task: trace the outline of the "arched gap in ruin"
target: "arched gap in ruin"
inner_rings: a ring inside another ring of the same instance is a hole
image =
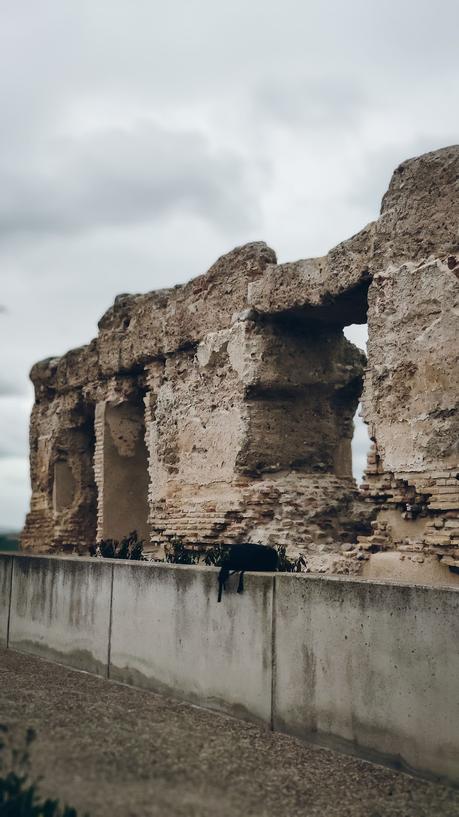
[[[371,281],[369,274],[362,274],[360,282],[353,287],[334,296],[330,295],[317,305],[306,304],[278,314],[272,321],[285,333],[301,336],[305,331],[313,340],[315,333],[322,350],[333,348],[338,336],[344,336],[356,346],[366,353],[368,333],[367,323],[368,303],[368,292]],[[360,416],[361,404],[359,403],[353,418],[353,431],[351,445],[349,429],[349,409],[361,394],[362,382],[360,377],[359,383],[350,381],[344,388],[338,387],[331,402],[332,411],[336,414],[336,437],[334,442],[333,471],[338,477],[348,477],[353,475],[357,483],[361,482],[366,467],[367,455],[371,445],[367,427]],[[313,409],[312,414],[326,420],[326,404],[323,400],[321,407]],[[314,434],[315,440],[325,440],[327,436],[325,426]],[[323,373],[322,387],[326,384],[332,369],[329,362]],[[304,366],[305,372],[312,358],[309,354]],[[316,388],[320,403],[321,387]],[[302,367],[301,361],[297,360],[295,365]],[[285,366],[285,356],[281,364]],[[318,375],[321,366],[317,368]]]
[[[103,511],[102,538],[110,538],[120,540],[135,529],[141,539],[148,541],[149,536],[148,517],[148,454],[145,439],[145,408],[143,400],[140,396],[137,400],[127,401],[117,404],[107,403],[105,407],[103,480]]]
[[[371,442],[368,431],[368,427],[364,422],[360,414],[361,410],[361,403],[359,403],[357,410],[354,416],[354,432],[352,440],[352,469],[353,475],[359,485],[361,483],[366,466],[368,453],[371,447]],[[367,348],[368,332],[367,324],[350,324],[344,328],[344,333],[347,339],[366,353]]]
[[[95,446],[94,423],[94,406],[79,405],[78,411],[69,415],[67,426],[62,428],[54,443],[50,459],[48,484],[49,504],[54,520],[54,544],[58,546],[73,547],[78,549],[87,547],[95,541],[97,518],[97,492],[94,474],[94,452]]]
[[[344,340],[342,326],[333,321],[313,320],[310,315],[298,310],[259,320],[259,329],[256,373],[246,391],[249,431],[246,443],[238,458],[238,468],[247,473],[275,472],[290,470],[312,474],[328,474],[347,479],[352,477],[352,463],[351,442],[353,431],[353,416],[361,393],[362,383],[362,363],[359,353]]]

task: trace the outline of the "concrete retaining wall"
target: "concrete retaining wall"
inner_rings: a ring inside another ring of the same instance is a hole
[[[225,592],[222,604],[217,604],[217,586],[215,570],[171,565],[119,565],[114,566],[113,606],[110,673],[111,678],[182,697],[197,704],[221,710],[237,716],[260,720],[270,724],[271,717],[272,629],[272,576],[252,574],[247,576],[246,593],[236,595],[233,579],[230,592]]]
[[[440,588],[323,578],[282,575],[276,577],[275,604],[275,675],[273,709],[275,729],[337,748],[345,748],[361,755],[378,756],[412,769],[459,779],[459,592]]]
[[[106,676],[107,671],[112,580],[112,567],[95,560],[59,559],[43,557],[15,556],[13,560],[13,572],[11,588],[9,647],[61,662],[73,667]]]
[[[217,605],[216,569],[100,560],[0,554],[0,645],[6,643],[9,628],[8,646],[118,680],[169,694],[240,717],[253,719],[289,734],[459,783],[459,591],[445,587],[415,587],[405,584],[300,575],[247,574],[244,595],[236,595],[234,584]]]

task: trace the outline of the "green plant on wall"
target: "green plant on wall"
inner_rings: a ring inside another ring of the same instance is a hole
[[[279,561],[278,570],[280,572],[301,572],[306,569],[307,565],[305,558],[301,555],[293,560],[288,557],[286,551],[286,546],[282,545],[276,546]]]
[[[225,560],[231,546],[223,544],[210,547],[203,545],[199,548],[187,546],[178,536],[170,540],[165,547],[165,553],[164,562],[172,564],[195,565],[201,562],[209,566],[221,567]],[[120,541],[111,539],[100,540],[97,544],[89,546],[90,556],[128,560],[147,560],[143,553],[144,542],[138,538],[137,532],[133,531]],[[276,549],[279,559],[278,572],[301,572],[307,568],[307,563],[302,555],[293,560],[288,557],[285,545],[277,545]],[[161,561],[159,558],[154,561]]]
[[[110,558],[132,560],[144,560],[143,550],[144,542],[138,538],[137,531],[133,531],[120,541],[111,539],[100,540],[97,544],[90,545],[89,552],[91,556],[97,556],[106,558]]]
[[[205,552],[203,561],[206,565],[211,566],[215,566],[220,567],[228,553],[229,546],[221,545],[217,545],[210,548]]]
[[[177,538],[172,540],[166,547],[166,562],[180,564],[196,564],[202,561],[205,565],[219,567],[223,565],[228,554],[231,546],[223,544],[205,548],[201,551],[197,550],[193,550],[183,544],[181,540]],[[285,545],[278,545],[275,549],[277,552],[279,561],[278,566],[278,572],[301,572],[307,568],[307,564],[305,558],[301,555],[294,559],[290,559],[287,555]]]
[[[178,537],[170,541],[165,547],[165,561],[169,563],[190,565],[199,563],[200,556],[199,552],[186,547]]]

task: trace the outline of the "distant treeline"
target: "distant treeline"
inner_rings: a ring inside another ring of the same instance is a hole
[[[19,533],[0,533],[0,551],[16,551],[20,549],[19,542]]]

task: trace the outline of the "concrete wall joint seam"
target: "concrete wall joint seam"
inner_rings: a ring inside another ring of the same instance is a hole
[[[276,634],[275,621],[276,599],[276,577],[274,574],[272,581],[272,602],[271,625],[271,714],[270,725],[271,731],[274,731],[274,713],[275,699],[276,677]]]
[[[111,568],[110,598],[109,620],[108,631],[108,638],[107,661],[107,679],[110,679],[110,673],[111,651],[112,627],[113,596],[114,572],[114,566],[112,563]]]
[[[9,589],[8,612],[7,624],[6,643],[7,650],[9,647],[10,622],[11,620],[11,606],[13,578],[14,562],[16,561],[10,556],[11,564],[10,570]]]

